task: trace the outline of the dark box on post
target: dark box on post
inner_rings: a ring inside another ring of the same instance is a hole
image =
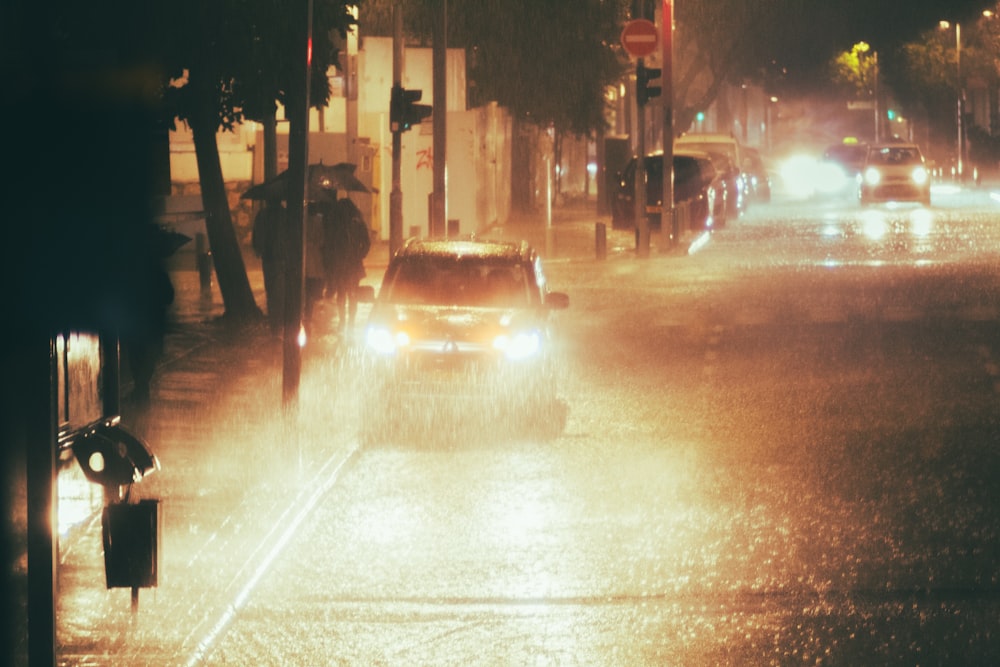
[[[158,561],[160,522],[158,509],[159,501],[155,499],[145,499],[136,504],[111,504],[104,508],[102,517],[103,539],[107,588],[119,587],[136,588],[158,586]]]

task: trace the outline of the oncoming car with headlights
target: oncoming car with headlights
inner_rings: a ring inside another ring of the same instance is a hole
[[[365,330],[366,386],[362,431],[368,440],[400,425],[408,429],[428,425],[484,418],[490,427],[513,425],[555,433],[562,432],[566,411],[556,392],[557,377],[550,312],[568,307],[568,295],[548,290],[540,256],[527,242],[477,240],[412,240],[395,253],[387,268]]]
[[[930,175],[919,147],[914,144],[902,143],[870,144],[861,173],[859,188],[859,199],[862,205],[878,202],[917,202],[926,206],[930,206]]]

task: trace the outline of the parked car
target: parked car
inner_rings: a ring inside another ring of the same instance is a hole
[[[867,151],[859,185],[858,194],[861,204],[865,205],[877,202],[917,202],[929,207],[931,199],[930,192],[931,178],[920,149],[916,144],[904,143],[871,144]]]
[[[746,177],[737,164],[733,162],[726,152],[714,151],[705,151],[712,161],[719,176],[725,196],[725,214],[722,220],[736,219],[745,212],[749,196],[746,183]]]
[[[825,149],[818,162],[817,173],[814,185],[815,192],[820,195],[844,196],[848,194],[856,196],[858,184],[868,150],[868,143],[853,141],[846,141],[841,143],[831,145]]]
[[[754,201],[766,203],[771,201],[771,180],[765,163],[759,151],[751,147],[744,147],[745,158],[743,170],[747,179],[750,196]]]
[[[726,194],[723,180],[710,156],[704,153],[686,151],[673,154],[673,198],[675,207],[687,206],[689,229],[702,230],[713,229],[724,225],[726,212]],[[635,226],[634,186],[638,160],[634,157],[619,175],[616,187],[612,195],[612,226],[617,229],[627,229]],[[658,230],[661,225],[661,212],[663,196],[663,152],[646,156],[645,164],[647,179],[647,201],[646,210],[651,230]]]
[[[487,428],[497,428],[504,424],[529,427],[544,435],[558,434],[564,426],[565,408],[557,394],[558,370],[550,317],[551,312],[569,307],[568,294],[549,290],[539,255],[527,242],[475,240],[410,240],[394,254],[387,268],[365,330],[365,353],[369,371],[364,434],[370,438],[385,433],[384,428],[429,426],[442,416],[454,423],[479,417]]]
[[[698,151],[713,154],[723,153],[732,164],[737,174],[730,176],[729,209],[728,219],[734,219],[745,211],[749,196],[749,179],[745,173],[744,168],[746,158],[745,149],[734,136],[718,133],[686,133],[675,139],[674,144],[675,151],[684,150]]]

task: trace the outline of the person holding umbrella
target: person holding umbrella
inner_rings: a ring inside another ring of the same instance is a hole
[[[324,220],[324,233],[323,256],[326,275],[325,297],[336,298],[338,314],[338,329],[342,332],[353,327],[357,309],[357,289],[365,275],[364,260],[370,249],[371,242],[369,229],[360,210],[352,200],[345,198],[334,202]]]

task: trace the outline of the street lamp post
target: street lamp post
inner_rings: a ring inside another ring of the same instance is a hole
[[[957,161],[956,166],[958,179],[963,181],[964,173],[964,159],[965,147],[963,121],[964,86],[962,82],[961,67],[961,25],[956,21],[955,26],[956,60],[956,72],[958,93],[956,107],[957,143]],[[942,29],[949,29],[950,22],[943,20],[938,23]]]

